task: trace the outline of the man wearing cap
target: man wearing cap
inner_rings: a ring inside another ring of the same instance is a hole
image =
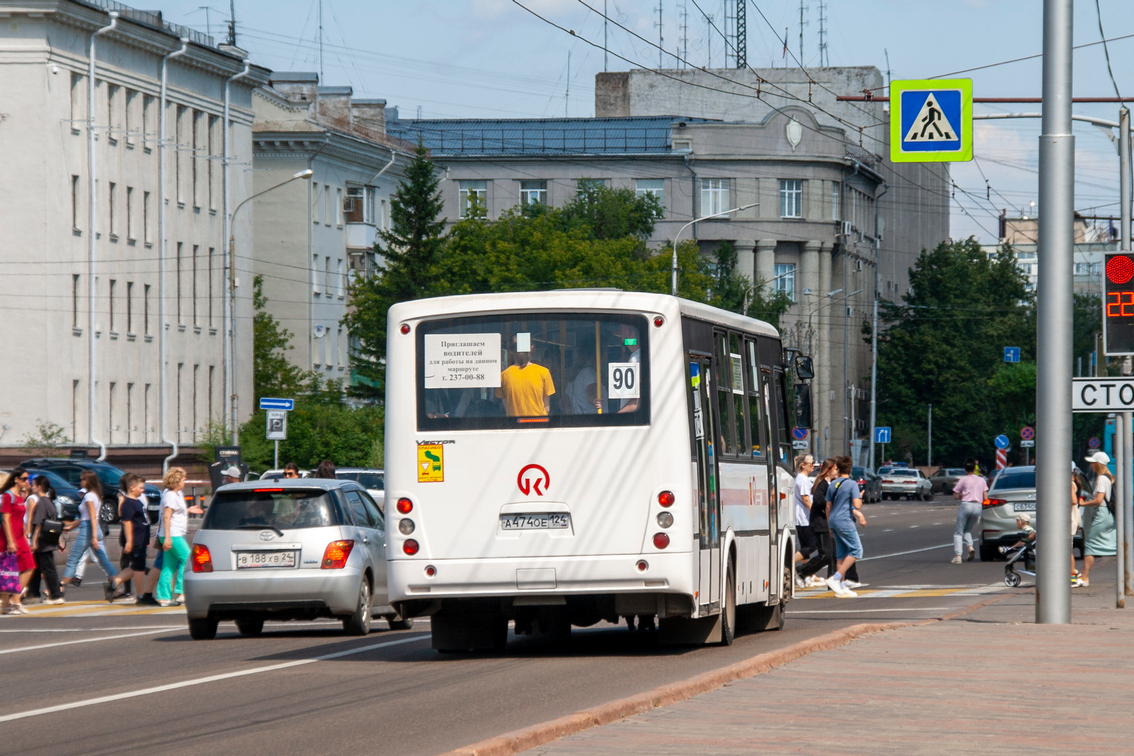
[[[232,465],[222,471],[222,485],[240,482],[243,476],[242,472],[239,467]]]

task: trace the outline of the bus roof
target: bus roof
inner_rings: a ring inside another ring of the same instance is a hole
[[[768,323],[715,307],[663,294],[623,291],[615,289],[580,289],[546,291],[473,294],[411,300],[393,305],[388,313],[391,326],[397,321],[422,319],[436,316],[511,311],[542,311],[553,310],[582,311],[605,310],[628,310],[658,312],[671,318],[678,315],[732,327],[747,332],[779,339],[778,331]]]

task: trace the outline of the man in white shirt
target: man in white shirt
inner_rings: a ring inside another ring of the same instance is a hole
[[[796,476],[794,483],[795,517],[799,548],[795,554],[795,562],[799,563],[806,559],[808,555],[816,549],[816,543],[809,524],[810,516],[812,483],[809,477],[815,466],[813,455],[804,453],[796,456],[795,461]],[[796,573],[795,578],[797,588],[805,588],[803,581]]]

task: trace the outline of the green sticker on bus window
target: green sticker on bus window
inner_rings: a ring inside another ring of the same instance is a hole
[[[624,346],[637,346],[637,338],[624,338]]]

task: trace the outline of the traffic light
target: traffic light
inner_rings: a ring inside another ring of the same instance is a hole
[[[1105,254],[1105,275],[1103,313],[1103,331],[1106,356],[1134,355],[1134,254],[1126,251]]]

